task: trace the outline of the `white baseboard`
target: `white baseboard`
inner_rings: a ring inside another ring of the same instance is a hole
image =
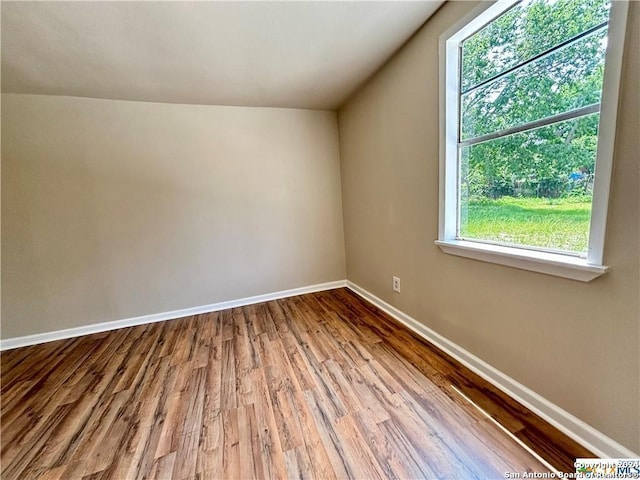
[[[471,370],[535,413],[571,438],[602,458],[639,458],[639,454],[633,452],[604,434],[538,394],[441,335],[354,283],[347,281],[347,287],[361,297],[387,313],[416,333],[457,360]]]
[[[100,323],[49,332],[0,340],[0,351],[86,335],[128,327],[164,321],[237,307],[274,300],[299,295],[338,288],[346,287],[346,279],[265,294],[222,302],[195,307],[148,315],[119,320]]]

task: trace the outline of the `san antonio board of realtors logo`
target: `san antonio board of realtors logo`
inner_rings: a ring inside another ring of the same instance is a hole
[[[506,472],[503,478],[512,479],[640,479],[640,458],[632,459],[615,459],[593,458],[579,458],[574,462],[575,472],[552,471],[544,472]]]
[[[605,459],[579,458],[574,464],[576,473],[575,478],[612,479],[640,479],[640,459]]]

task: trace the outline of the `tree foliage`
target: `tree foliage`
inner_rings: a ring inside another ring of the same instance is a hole
[[[584,37],[493,80],[492,78],[574,37],[607,21],[610,4],[607,0],[530,0],[518,4],[463,42],[462,53],[461,85],[463,92],[461,102],[461,139],[473,138],[600,102],[607,34],[606,25]],[[590,115],[466,147],[462,150],[463,194],[496,198],[505,195],[558,197],[579,189],[583,193],[588,182],[577,182],[570,176],[577,171],[586,180],[594,170],[599,114]]]

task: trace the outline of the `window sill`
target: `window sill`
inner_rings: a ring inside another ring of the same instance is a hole
[[[608,266],[588,264],[585,259],[558,254],[471,242],[460,240],[436,240],[435,244],[439,246],[444,253],[507,266],[585,282],[588,282],[607,272]]]

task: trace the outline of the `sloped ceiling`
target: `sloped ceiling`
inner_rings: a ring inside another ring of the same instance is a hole
[[[287,107],[323,109],[335,109],[407,40],[443,2],[116,2],[1,2],[2,92],[43,94],[176,103]]]

